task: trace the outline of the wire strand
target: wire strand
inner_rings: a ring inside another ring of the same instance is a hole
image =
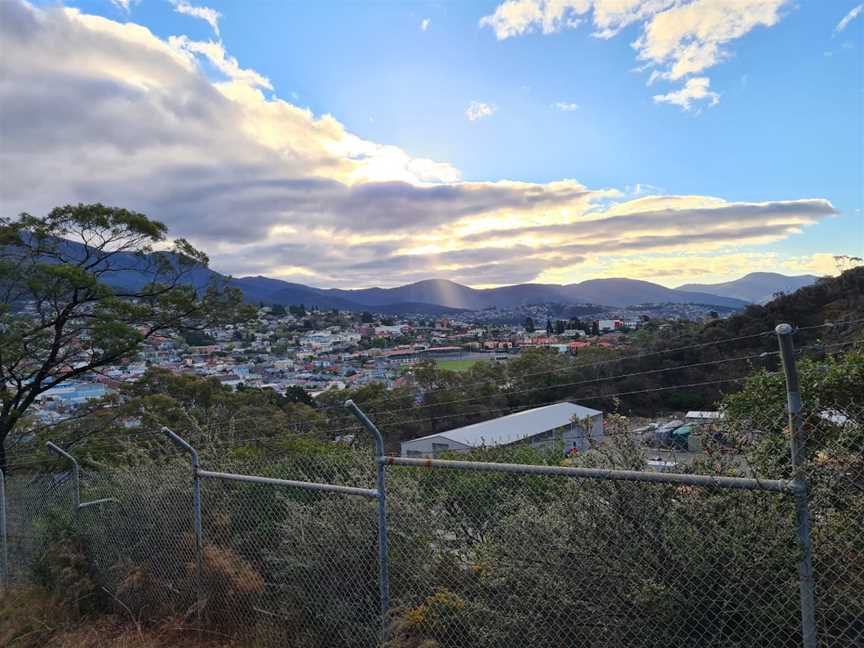
[[[778,355],[778,351],[762,353],[677,366],[572,382],[547,385],[517,390],[503,391],[493,396],[487,395],[403,408],[368,412],[376,417],[386,414],[395,414],[408,411],[415,411],[432,407],[442,407],[461,403],[479,401],[498,396],[504,397],[538,391],[563,388],[614,380],[620,380],[635,376],[657,374],[693,368],[754,359],[761,359]],[[746,379],[753,374],[740,377],[612,393],[578,396],[580,401],[616,398],[622,396],[650,393],[675,389],[735,382]],[[466,417],[488,413],[488,409],[469,412],[465,412],[390,422],[376,423],[379,427],[388,427],[460,417]],[[800,347],[796,351],[833,348],[852,345],[856,341],[847,341],[842,343],[816,344]],[[324,430],[331,434],[349,431],[358,431],[363,428],[358,422],[346,427]],[[530,405],[495,408],[504,411],[515,411],[540,407],[544,403],[535,403]],[[273,440],[273,437],[243,438],[243,443],[261,439]],[[30,464],[43,464],[57,459],[32,460]],[[25,465],[29,462],[7,462],[8,467]],[[369,403],[360,403],[364,407],[369,408]],[[559,397],[549,402],[560,402]],[[775,375],[780,372],[769,372],[768,375]],[[131,434],[127,430],[121,434]],[[343,407],[341,411],[348,416]]]
[[[595,368],[612,364],[641,359],[649,357],[688,350],[758,338],[774,334],[774,331],[768,330],[759,333],[733,337],[688,345],[627,356],[623,356],[606,360],[582,364],[575,364],[546,371],[521,374],[520,378],[532,377],[575,370]],[[344,408],[339,404],[317,408],[320,412]],[[389,398],[382,398],[375,401],[370,401],[363,404],[368,407],[373,406],[379,402],[387,402],[393,400]]]

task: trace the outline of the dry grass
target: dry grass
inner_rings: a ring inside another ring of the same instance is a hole
[[[22,587],[9,590],[0,596],[0,648],[41,648],[48,646],[55,648],[253,648],[253,644],[235,642],[228,638],[198,631],[182,624],[179,620],[169,620],[153,627],[140,627],[126,619],[107,615],[81,617],[45,590],[37,587]]]

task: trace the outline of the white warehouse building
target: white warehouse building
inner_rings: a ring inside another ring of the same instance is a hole
[[[406,457],[433,457],[445,452],[467,452],[475,448],[501,446],[523,443],[539,448],[560,445],[566,453],[574,448],[581,451],[587,449],[590,439],[598,440],[603,437],[603,412],[572,403],[564,402],[545,406],[466,426],[459,428],[406,441],[401,444],[401,456]]]

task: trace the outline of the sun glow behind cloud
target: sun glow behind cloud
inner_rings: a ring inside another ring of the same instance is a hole
[[[210,253],[215,269],[239,274],[267,274],[325,286],[391,285],[439,276],[474,285],[496,285],[528,281],[576,281],[592,276],[624,274],[675,284],[675,255],[684,255],[707,275],[725,278],[742,270],[730,262],[742,247],[784,240],[836,213],[830,203],[822,199],[735,203],[707,196],[642,195],[642,190],[590,187],[572,179],[543,183],[508,181],[464,182],[458,169],[448,162],[414,157],[403,149],[358,137],[331,115],[317,115],[282,98],[264,73],[243,67],[219,41],[198,42],[181,35],[162,40],[140,24],[117,22],[58,7],[41,9],[16,1],[0,3],[0,70],[7,82],[0,86],[0,100],[9,116],[0,123],[0,193],[6,217],[20,211],[40,213],[62,203],[100,201],[137,209],[166,222],[174,234],[186,236]],[[814,268],[814,257],[759,256],[777,268]],[[493,105],[477,108],[478,118],[493,115]]]

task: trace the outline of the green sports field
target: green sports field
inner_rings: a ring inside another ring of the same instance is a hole
[[[437,365],[442,369],[459,372],[466,371],[480,360],[473,359],[441,359],[436,361]]]

